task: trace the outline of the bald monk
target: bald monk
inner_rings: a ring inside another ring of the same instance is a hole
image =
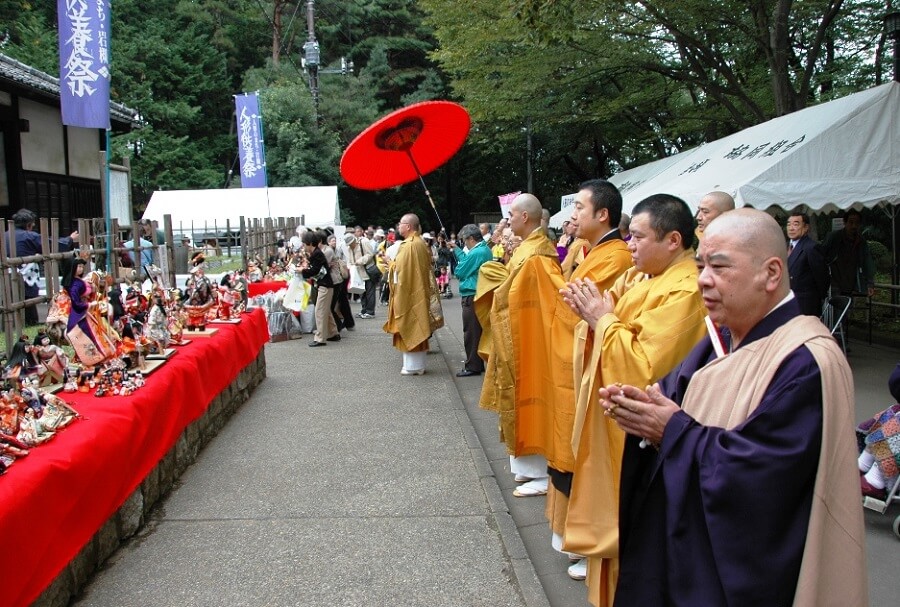
[[[432,316],[430,307],[432,294],[437,289],[432,270],[432,257],[428,246],[420,236],[421,229],[419,219],[415,214],[405,214],[399,224],[399,234],[403,239],[392,262],[385,256],[384,261],[389,263],[387,278],[390,289],[390,295],[387,320],[382,330],[393,335],[393,346],[403,353],[403,364],[400,375],[424,375],[426,358],[429,347],[428,341],[433,331],[443,325],[442,315],[438,322]]]
[[[735,209],[735,202],[732,196],[726,192],[718,191],[714,191],[707,194],[699,201],[696,215],[697,223],[696,235],[698,242],[702,237],[704,231],[711,221],[722,214]]]
[[[552,543],[555,549],[562,551],[562,546],[571,477],[574,467],[574,456],[571,444],[575,407],[573,363],[573,351],[575,328],[581,319],[558,294],[556,300],[557,305],[552,324],[551,368],[555,375],[556,396],[547,410],[541,411],[529,406],[519,411],[519,420],[535,415],[535,424],[542,423],[553,428],[553,432],[542,435],[550,439],[549,443],[540,445],[541,450],[547,458],[551,480],[546,508],[546,514],[552,529]],[[583,242],[588,253],[570,276],[563,275],[566,280],[590,279],[600,290],[610,289],[621,274],[632,266],[631,254],[619,230],[622,202],[621,195],[615,186],[608,181],[596,179],[582,182],[576,195],[569,224],[573,229],[576,242]],[[576,579],[584,579],[586,574],[586,560],[569,568],[569,575]],[[564,289],[566,284],[559,282],[557,288]],[[583,371],[580,367],[577,371],[579,379]],[[538,422],[542,415],[545,421]]]
[[[497,412],[500,418],[500,436],[510,456],[511,469],[518,481],[524,483],[513,492],[516,497],[528,497],[546,494],[548,485],[547,461],[538,446],[547,440],[539,435],[551,431],[546,425],[532,422],[528,417],[521,425],[517,417],[522,406],[545,410],[554,396],[553,376],[548,364],[552,344],[550,329],[557,292],[556,281],[562,280],[558,257],[554,244],[548,239],[542,224],[543,209],[537,197],[527,193],[516,196],[510,208],[509,225],[513,239],[522,240],[515,248],[505,268],[505,277],[493,291],[488,334],[491,340],[488,350],[485,375],[480,402],[482,408]],[[496,264],[488,263],[483,266],[479,280],[498,269]],[[476,292],[476,313],[479,301],[489,301],[488,297],[479,284],[480,294]]]
[[[583,370],[575,386],[576,406],[572,439],[575,461],[562,548],[588,557],[588,598],[595,606],[606,606],[612,604],[618,573],[618,524],[619,482],[624,434],[602,411],[598,402],[598,388],[614,382],[645,386],[667,374],[684,358],[705,333],[705,311],[697,285],[697,273],[692,246],[694,221],[689,208],[680,198],[660,193],[642,201],[634,208],[630,229],[632,237],[628,244],[635,267],[623,273],[609,291],[600,291],[590,279],[571,282],[562,295],[583,320],[576,329],[574,367]]]
[[[709,223],[698,251],[699,284],[710,319],[728,331],[704,338],[675,371],[647,391],[644,383],[608,387],[599,392],[607,412],[628,435],[621,484],[620,575],[615,607],[654,605],[811,606],[868,605],[863,522],[856,457],[852,375],[842,351],[818,319],[802,315],[788,282],[786,246],[779,225],[763,212],[743,208],[726,214]],[[713,343],[721,340],[720,354]]]

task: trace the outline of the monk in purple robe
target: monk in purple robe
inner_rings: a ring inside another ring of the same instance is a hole
[[[713,327],[709,334],[673,372],[652,388],[611,385],[599,391],[606,411],[628,434],[623,461],[620,507],[620,575],[614,603],[617,607],[637,605],[727,605],[731,606],[868,605],[864,539],[854,436],[852,375],[840,349],[817,318],[802,316],[786,272],[786,248],[776,221],[764,213],[748,208],[722,215],[708,226],[697,253],[700,287]]]

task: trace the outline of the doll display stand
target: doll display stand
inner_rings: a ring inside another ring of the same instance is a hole
[[[161,367],[165,364],[166,360],[157,358],[146,357],[144,361],[143,367],[140,369],[144,376],[148,376]]]
[[[216,319],[207,322],[210,324],[239,324],[242,320],[239,318],[235,318],[233,319]]]
[[[184,335],[194,337],[209,337],[214,335],[218,332],[217,328],[207,326],[203,331],[195,330],[192,331],[185,328]]]
[[[64,385],[63,383],[53,383],[55,384],[50,384],[39,387],[40,391],[45,392],[51,394],[55,394],[59,392],[63,389]]]
[[[145,360],[166,360],[176,353],[176,349],[171,347],[166,349],[161,353],[149,354],[145,356]]]

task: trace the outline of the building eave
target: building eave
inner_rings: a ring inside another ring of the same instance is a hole
[[[60,87],[58,78],[36,69],[6,55],[0,53],[0,89],[9,88],[18,94],[32,98],[51,102],[58,107],[60,103]],[[137,119],[138,112],[120,103],[110,101],[110,118],[113,130],[120,131],[129,131],[141,127]]]

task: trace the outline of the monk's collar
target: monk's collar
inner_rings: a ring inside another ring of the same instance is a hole
[[[618,228],[614,228],[605,234],[594,246],[598,246],[607,242],[618,240],[623,240],[621,233]]]

